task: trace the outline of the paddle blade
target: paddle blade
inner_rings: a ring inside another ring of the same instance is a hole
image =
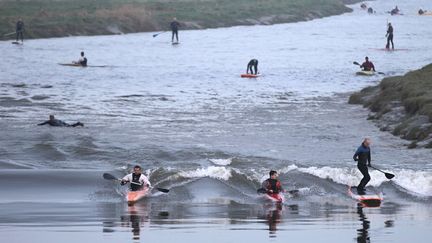
[[[291,190],[287,192],[291,194],[295,194],[299,193],[299,190]]]
[[[360,65],[358,62],[354,61],[353,64],[356,65]]]
[[[387,179],[391,179],[395,177],[395,175],[390,173],[385,173],[385,175]]]
[[[104,179],[109,180],[118,180],[116,177],[108,173],[104,173],[103,176]]]
[[[155,37],[159,34],[153,34],[153,37]]]
[[[169,191],[169,189],[160,188],[156,188],[157,190],[164,193],[168,193]]]
[[[259,188],[258,190],[257,188],[257,193],[267,193],[267,190],[264,188]]]

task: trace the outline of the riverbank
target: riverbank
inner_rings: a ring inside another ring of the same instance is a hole
[[[87,35],[121,34],[125,33],[168,30],[170,22],[175,15],[182,24],[182,29],[199,29],[225,27],[240,25],[267,25],[281,23],[305,21],[328,16],[341,14],[352,10],[343,4],[352,4],[354,0],[238,0],[234,1],[226,0],[214,0],[202,1],[198,0],[180,1],[126,0],[76,0],[72,1],[60,0],[56,1],[40,0],[22,2],[18,1],[0,1],[0,34],[5,34],[14,31],[17,19],[22,17],[26,25],[26,38],[42,38]],[[11,36],[3,36],[7,38]]]
[[[374,120],[380,129],[384,131],[388,131],[395,135],[411,141],[410,148],[421,147],[432,148],[432,81],[430,77],[432,76],[432,63],[419,70],[410,72],[403,76],[384,78],[378,86],[368,87],[358,92],[351,95],[349,101],[350,104],[361,104],[371,110],[368,119]]]

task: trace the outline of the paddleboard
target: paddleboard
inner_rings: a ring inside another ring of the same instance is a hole
[[[99,65],[101,66],[91,65],[83,66],[79,64],[73,63],[58,63],[58,64],[63,66],[78,67],[109,67],[106,65]]]
[[[432,16],[432,12],[427,12],[423,14],[418,14],[421,16]]]
[[[172,42],[172,45],[179,45],[181,43],[179,42]]]
[[[241,78],[256,78],[261,76],[261,74],[241,74]]]
[[[23,42],[18,42],[14,41],[13,43],[12,41],[12,44],[19,45],[23,45]]]
[[[373,71],[360,71],[356,72],[356,75],[367,76],[371,76],[375,75],[375,72]]]
[[[373,50],[383,51],[387,51],[391,52],[396,51],[409,51],[410,49],[399,48],[395,49],[389,48],[369,48]]]
[[[142,199],[148,195],[149,193],[149,189],[150,188],[146,187],[142,190],[138,191],[128,191],[126,195],[126,199],[129,206],[133,206],[136,202]]]
[[[382,197],[382,193],[375,192],[375,190],[370,188],[367,188],[365,195],[359,195],[356,189],[352,187],[348,187],[348,195],[352,198],[356,200],[365,207],[378,207],[380,206],[383,199]]]
[[[283,194],[281,193],[266,193],[265,192],[264,197],[267,199],[273,202],[279,203],[283,203],[285,200],[285,198]]]

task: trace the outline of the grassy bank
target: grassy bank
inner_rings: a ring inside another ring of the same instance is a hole
[[[270,24],[301,21],[344,13],[351,10],[342,3],[349,0],[156,0],[26,0],[0,0],[0,35],[14,31],[17,18],[22,17],[26,25],[26,38],[59,37],[73,35],[90,35],[111,34],[163,30],[168,29],[169,23],[175,15],[184,25],[183,29],[197,29],[241,25]]]
[[[387,130],[398,136],[412,141],[409,147],[414,147],[419,146],[432,148],[432,63],[419,70],[410,72],[403,76],[384,78],[378,86],[370,87],[366,88],[359,92],[352,94],[348,103],[355,104],[362,104],[367,107],[372,111],[369,118],[377,121],[378,126],[383,130]]]

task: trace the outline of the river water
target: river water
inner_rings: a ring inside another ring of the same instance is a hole
[[[368,110],[347,104],[349,94],[369,85],[375,85],[385,76],[401,75],[432,62],[432,16],[416,16],[419,7],[432,10],[432,1],[380,1],[368,2],[378,13],[369,15],[355,4],[353,13],[305,22],[267,26],[238,27],[180,32],[180,45],[170,45],[170,34],[162,34],[155,38],[149,33],[108,36],[56,38],[25,41],[24,45],[11,45],[9,41],[0,42],[2,57],[0,84],[0,242],[156,242],[232,242],[240,240],[255,242],[317,241],[322,242],[429,242],[432,219],[432,151],[423,149],[410,150],[405,147],[409,142],[380,131],[367,118]],[[357,185],[361,177],[351,156],[365,136],[372,137],[372,164],[397,175],[390,182],[379,171],[371,171],[371,184],[385,195],[380,208],[362,208],[346,194],[348,185]],[[142,165],[154,186],[172,189],[168,194],[157,192],[133,207],[128,207],[122,198],[126,189],[101,177],[105,171],[120,177],[129,172],[136,163]],[[282,207],[266,202],[255,192],[271,168],[279,171],[282,183],[286,189],[301,189],[298,197],[290,197]],[[368,55],[378,70],[387,75],[368,77],[354,75],[358,68],[352,62],[361,62]],[[80,120],[86,125],[81,128],[57,128],[35,125],[47,119],[49,114],[70,123]],[[262,76],[256,80],[239,78],[250,58],[257,58]],[[378,50],[385,46],[386,25],[388,21],[394,25],[396,52]],[[78,59],[80,50],[85,50],[90,65],[107,66],[82,68],[56,65]],[[405,15],[394,16],[384,13],[397,4]]]

